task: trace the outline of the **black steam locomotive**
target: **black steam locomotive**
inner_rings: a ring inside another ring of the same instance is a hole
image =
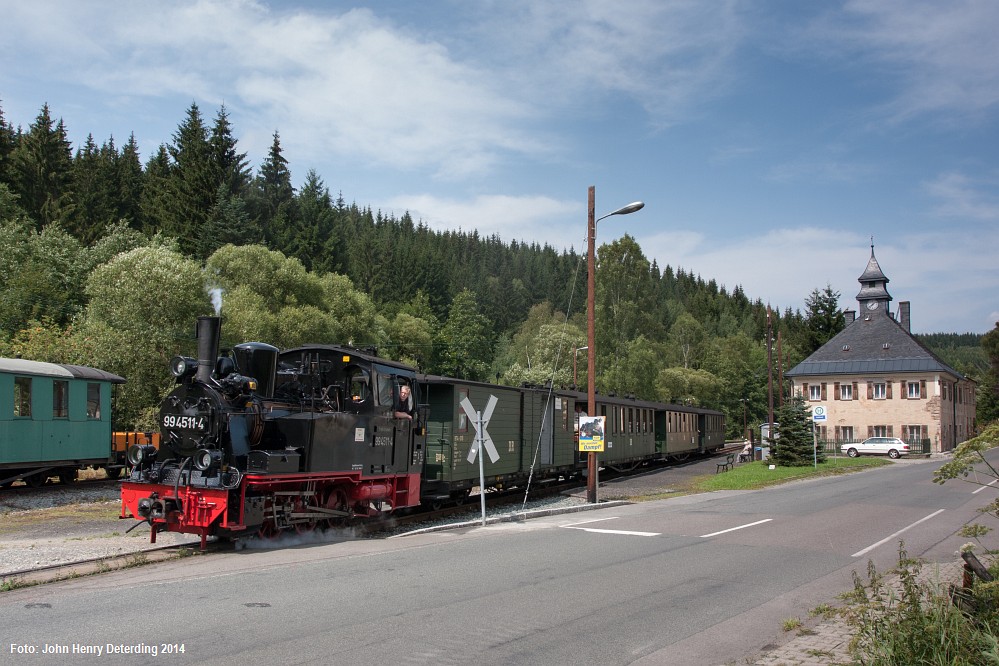
[[[152,541],[160,530],[201,535],[203,546],[208,536],[237,537],[248,534],[272,535],[285,530],[305,531],[412,507],[462,501],[480,482],[477,440],[482,437],[486,489],[519,486],[532,479],[579,476],[586,469],[586,454],[578,451],[577,416],[587,407],[584,393],[540,387],[511,387],[416,373],[416,369],[348,347],[313,345],[282,351],[264,343],[244,343],[219,356],[220,319],[204,316],[198,320],[198,360],[179,356],[170,363],[178,385],[163,401],[160,412],[160,446],[134,445],[127,451],[131,474],[122,484],[122,517],[136,517],[150,523]],[[596,414],[604,416],[606,448],[599,458],[605,466],[627,469],[654,461],[713,452],[724,445],[724,416],[717,411],[598,394]]]
[[[199,534],[203,545],[208,535],[237,536],[254,531],[268,536],[284,529],[309,530],[348,517],[420,505],[420,479],[425,447],[425,431],[417,415],[398,410],[402,385],[412,386],[410,413],[418,402],[415,369],[351,349],[331,346],[315,346],[284,351],[263,343],[244,343],[219,358],[220,319],[206,316],[198,320],[198,360],[178,356],[170,365],[179,385],[163,401],[160,412],[161,442],[159,449],[144,444],[129,449],[130,477],[122,483],[122,513],[147,520],[155,533],[162,530]]]

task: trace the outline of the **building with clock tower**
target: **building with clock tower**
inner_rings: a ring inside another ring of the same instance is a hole
[[[872,244],[870,260],[859,280],[861,288],[856,297],[860,311],[845,310],[847,326],[819,349],[784,375],[791,380],[793,393],[804,397],[808,406],[823,405],[828,413],[825,425],[818,424],[820,439],[841,444],[876,436],[897,437],[910,443],[914,451],[939,452],[948,451],[975,433],[975,382],[949,366],[913,337],[910,330],[910,302],[899,301],[897,313],[892,311],[892,298],[887,289],[889,281],[878,264]]]

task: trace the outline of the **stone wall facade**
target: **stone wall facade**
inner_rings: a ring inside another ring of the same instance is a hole
[[[808,405],[824,405],[828,416],[824,425],[819,425],[819,437],[828,441],[862,440],[872,436],[898,437],[906,441],[929,440],[932,452],[948,451],[974,434],[975,404],[975,384],[967,379],[958,379],[945,373],[900,373],[893,376],[862,375],[800,376],[793,379],[793,392],[803,397]]]

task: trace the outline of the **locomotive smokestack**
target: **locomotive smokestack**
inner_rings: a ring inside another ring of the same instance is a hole
[[[221,321],[220,317],[204,316],[198,318],[197,328],[198,350],[198,367],[195,380],[205,383],[210,381],[218,355],[220,336]]]

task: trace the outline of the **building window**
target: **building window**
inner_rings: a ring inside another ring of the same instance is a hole
[[[814,401],[821,400],[821,386],[817,384],[809,385],[809,400]]]
[[[844,383],[840,385],[840,400],[852,400],[853,396],[852,385]]]
[[[16,377],[14,388],[14,416],[19,417],[31,417],[31,379],[26,377]]]
[[[905,425],[906,442],[919,442],[922,438],[923,426],[919,425]]]
[[[886,399],[886,385],[883,383],[875,383],[873,386],[873,399],[877,400],[881,400]]]
[[[87,415],[88,419],[101,419],[101,411],[100,407],[101,401],[101,385],[97,383],[87,383]]]
[[[68,382],[60,380],[53,380],[53,418],[68,418]]]
[[[872,427],[871,432],[873,437],[888,437],[888,426],[884,425],[876,425]]]
[[[852,426],[839,426],[840,438],[844,441],[850,442],[854,440],[854,430]]]
[[[919,382],[907,382],[907,394],[908,398],[913,399],[920,399],[920,386]]]

